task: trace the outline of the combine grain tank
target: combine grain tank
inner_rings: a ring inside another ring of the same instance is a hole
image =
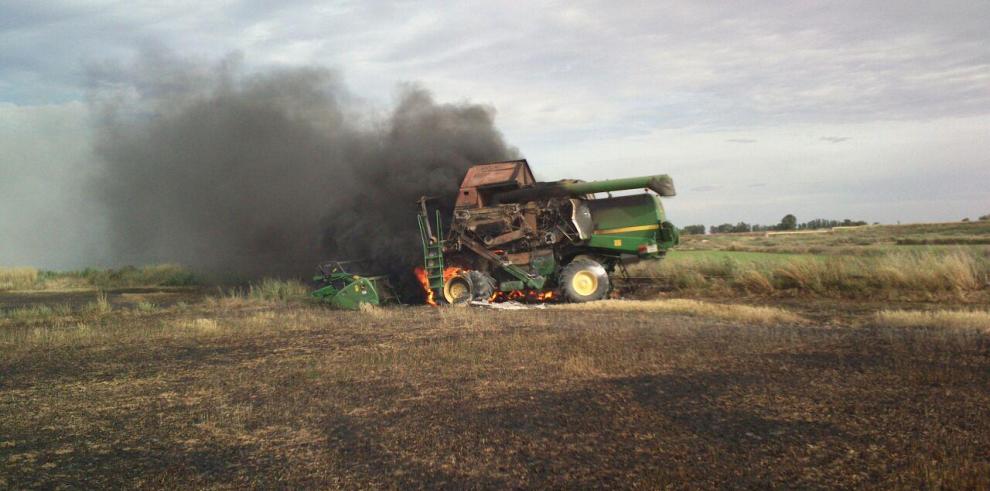
[[[679,241],[677,229],[667,219],[659,197],[675,196],[672,180],[667,175],[659,175],[587,182],[572,180],[536,182],[526,160],[478,164],[468,170],[459,190],[449,232],[443,236],[439,216],[431,221],[424,199],[420,216],[427,282],[441,300],[450,303],[463,303],[473,300],[485,300],[502,295],[545,298],[559,294],[569,301],[582,302],[603,299],[611,288],[610,275],[618,268],[635,261],[659,259]],[[643,189],[643,193],[612,197],[610,192]]]

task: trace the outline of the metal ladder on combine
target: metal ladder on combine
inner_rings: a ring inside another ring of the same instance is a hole
[[[421,199],[421,212],[418,216],[418,222],[423,246],[424,266],[429,285],[436,295],[442,295],[444,266],[443,253],[442,226],[439,209],[435,211],[435,229],[431,228],[426,208],[425,199]]]

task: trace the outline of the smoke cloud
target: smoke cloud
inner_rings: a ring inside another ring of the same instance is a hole
[[[102,166],[91,187],[105,208],[109,226],[110,252],[118,263],[180,262],[196,269],[222,274],[298,276],[309,273],[324,259],[370,259],[379,271],[406,275],[422,258],[415,216],[420,195],[436,196],[448,211],[464,171],[473,163],[514,158],[518,152],[507,144],[495,126],[492,108],[469,103],[438,104],[426,90],[415,86],[402,86],[393,109],[380,113],[351,94],[332,71],[315,68],[284,69],[248,74],[235,58],[208,66],[150,53],[131,66],[94,68],[93,106],[101,116],[95,149]]]

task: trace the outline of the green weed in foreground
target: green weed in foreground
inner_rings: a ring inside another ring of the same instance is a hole
[[[159,307],[155,304],[147,301],[142,301],[135,304],[134,309],[139,312],[146,313],[154,312]]]
[[[26,322],[45,321],[53,318],[66,316],[71,314],[71,308],[66,304],[60,304],[48,305],[42,304],[26,307],[16,308],[3,311],[0,316],[11,320],[15,322]]]
[[[85,305],[82,310],[85,314],[100,316],[107,314],[112,311],[112,306],[105,292],[102,291],[97,293],[95,300]]]

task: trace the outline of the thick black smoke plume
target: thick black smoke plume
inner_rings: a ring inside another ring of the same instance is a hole
[[[119,262],[136,263],[176,261],[201,270],[239,275],[305,276],[323,259],[371,259],[378,270],[404,276],[422,259],[415,216],[420,195],[440,197],[448,210],[465,170],[474,163],[512,158],[518,153],[506,144],[494,124],[492,108],[471,104],[437,104],[425,89],[404,87],[395,108],[382,116],[362,107],[329,71],[307,68],[247,74],[228,61],[210,69],[154,56],[129,69],[105,68],[93,73],[98,83],[94,102],[103,114],[96,149],[103,165],[94,186],[108,212],[113,257]]]

